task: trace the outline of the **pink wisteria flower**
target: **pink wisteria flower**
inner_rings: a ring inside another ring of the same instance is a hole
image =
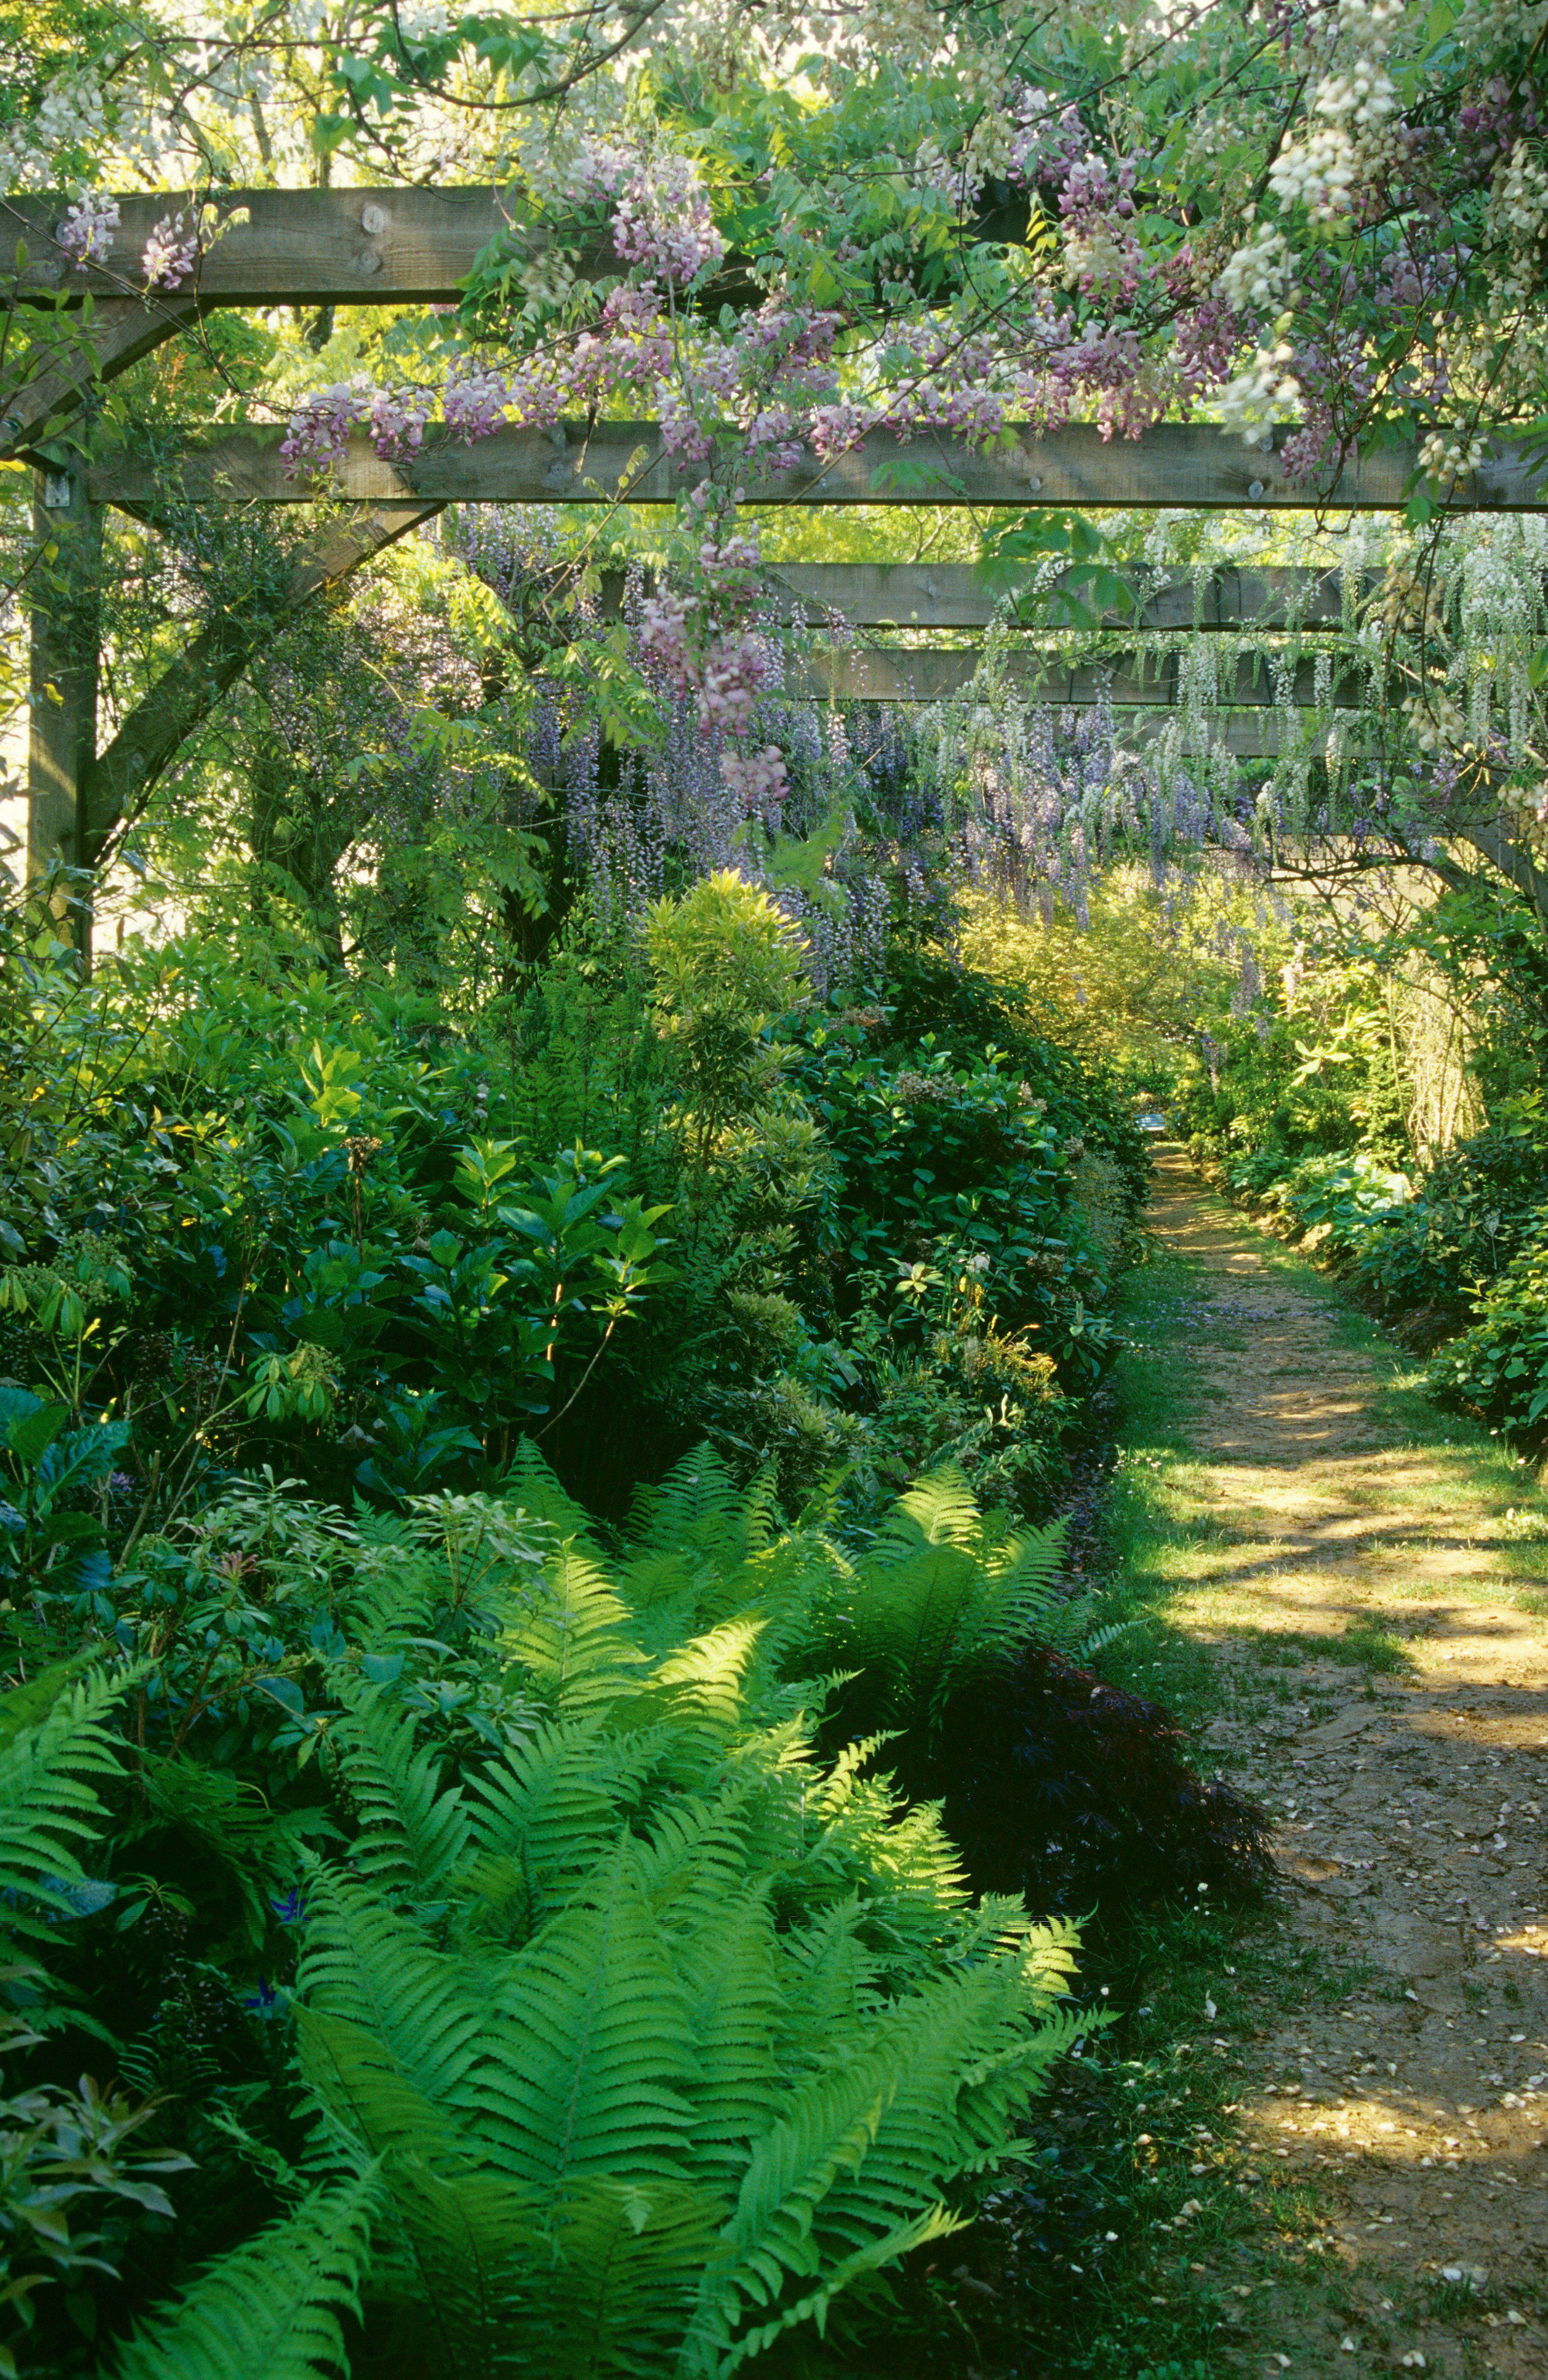
[[[155,225],[142,251],[141,267],[148,291],[156,288],[177,289],[189,275],[201,250],[197,225],[185,213],[164,215]]]
[[[57,244],[70,259],[76,270],[85,271],[91,263],[105,258],[120,225],[120,212],[116,200],[107,194],[88,192],[73,202],[55,234]]]

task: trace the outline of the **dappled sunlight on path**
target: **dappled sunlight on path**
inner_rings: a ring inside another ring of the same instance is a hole
[[[1432,1414],[1421,1428],[1394,1371],[1319,1284],[1203,1187],[1178,1149],[1161,1150],[1152,1222],[1161,1239],[1204,1268],[1200,1294],[1173,1318],[1192,1351],[1170,1501],[1177,1533],[1173,1617],[1213,1645],[1227,1702],[1208,1737],[1232,1772],[1270,1803],[1292,1932],[1324,1954],[1335,1987],[1289,2023],[1271,2008],[1245,2058],[1240,2104],[1269,2224],[1276,2175],[1313,2183],[1325,2288],[1271,2301],[1249,2273],[1207,2275],[1237,2302],[1244,2371],[1548,2374],[1548,1633],[1529,1590],[1548,1576],[1548,1545],[1522,1546],[1521,1524]]]

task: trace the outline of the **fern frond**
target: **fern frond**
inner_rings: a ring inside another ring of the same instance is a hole
[[[318,1872],[306,1887],[306,1927],[298,1981],[298,1997],[323,2014],[344,2018],[375,2036],[412,2086],[435,2104],[450,2105],[470,2070],[483,2014],[457,1962],[432,1949],[416,1927],[386,1908],[369,1889],[335,1875]]]
[[[25,1714],[0,1746],[0,1895],[5,1896],[4,1928],[34,1937],[46,1931],[46,1919],[28,1905],[74,1913],[67,1888],[81,1876],[78,1847],[97,1837],[104,1814],[95,1785],[118,1772],[120,1749],[104,1723],[110,1709],[140,1673],[124,1670],[53,1682],[46,1671],[31,1687],[19,1689]]]
[[[744,2160],[748,2146],[774,2122],[788,2085],[775,2051],[784,2008],[775,1935],[765,1887],[744,1886],[676,1951],[676,1965],[688,1990],[693,2042],[693,2135],[697,2159],[712,2168],[731,2170]]]
[[[408,2153],[433,2166],[455,2162],[462,2144],[445,2110],[415,2086],[376,2034],[352,2021],[302,2005],[297,2008],[298,2050],[302,2076],[318,2101],[372,2160],[395,2153]]]
[[[1076,1649],[1076,1657],[1081,1667],[1090,1667],[1100,1654],[1131,1633],[1138,1623],[1132,1619],[1112,1623],[1082,1637]]]
[[[357,1872],[383,1891],[400,1896],[433,1897],[465,1855],[469,1830],[460,1787],[443,1787],[441,1759],[431,1747],[417,1745],[416,1714],[393,1706],[378,1694],[355,1697],[354,1706],[332,1730],[331,1739],[360,1821],[350,1855]]]
[[[664,1745],[660,1733],[610,1738],[594,1719],[546,1722],[526,1742],[511,1749],[502,1763],[486,1767],[474,1783],[469,1812],[473,1839],[484,1861],[518,1862],[529,1893],[532,1924],[562,1905],[615,1844],[626,1817],[638,1804],[645,1779]]]
[[[551,2282],[546,2208],[506,2177],[485,2171],[445,2171],[416,2156],[400,2155],[389,2159],[382,2179],[408,2247],[417,2281],[408,2316],[422,2332],[417,2355],[399,2359],[398,2369],[415,2368],[454,2380],[483,2380],[483,2374],[513,2369],[511,2352],[524,2296],[541,2301]],[[395,2330],[401,2327],[402,2316],[395,2307]]]
[[[884,2269],[921,2247],[968,2228],[966,2218],[954,2216],[939,2203],[917,2217],[864,2244],[826,2273],[820,2287],[798,2297],[772,2320],[745,2328],[735,2340],[726,2339],[713,2364],[684,2359],[684,2376],[700,2373],[729,2375],[805,2322],[813,2322],[822,2335],[828,2313],[838,2297],[864,2276]]]
[[[747,1549],[753,1514],[762,1509],[756,1485],[751,1498],[736,1483],[723,1458],[710,1446],[701,1446],[677,1463],[658,1486],[638,1488],[629,1513],[628,1536],[638,1552],[707,1553],[719,1561],[740,1560]]]
[[[777,1938],[784,2003],[778,2047],[783,2070],[798,2073],[826,2060],[835,2039],[851,2038],[877,1962],[860,1940],[860,1912],[858,1895],[852,1894],[816,1913],[804,1924],[787,1928]]]
[[[647,1681],[616,1702],[610,1716],[613,1725],[628,1729],[671,1722],[674,1742],[673,1774],[680,1779],[713,1759],[746,1717],[746,1682],[760,1652],[765,1623],[755,1616],[747,1615],[677,1645],[654,1665]]]
[[[552,2260],[542,2274],[533,2326],[533,2355],[522,2368],[564,2374],[564,2380],[611,2380],[673,2371],[701,2274],[711,2256],[725,2207],[715,2197],[680,2183],[640,2183],[602,2177],[571,2183],[554,2211]]]
[[[484,2033],[479,2064],[465,2088],[465,2104],[475,2108],[489,2152],[510,2177],[536,2189],[552,2189],[576,2176],[624,2171],[640,2180],[672,2180],[691,2125],[692,2039],[687,1998],[640,1883],[636,1856],[626,1840],[568,1908],[518,1954]]]
[[[878,2029],[875,2052],[889,2079],[886,2103],[864,2162],[837,2176],[812,2215],[813,2245],[835,2256],[847,2254],[880,2229],[909,2220],[922,2205],[935,2200],[945,2179],[992,2163],[1006,2148],[1012,2113],[1019,2113],[1091,2021],[1070,2010],[1032,2023],[1018,1963],[1013,1956],[939,1978],[886,2013]]]
[[[407,1520],[396,1514],[360,1515],[360,1543],[347,1572],[347,1585],[337,1607],[344,1632],[352,1646],[367,1654],[388,1654],[413,1638],[427,1634],[437,1597],[438,1583],[435,1566],[421,1545],[414,1541]]]
[[[0,1698],[0,1753],[9,1746],[18,1735],[42,1724],[73,1683],[89,1670],[101,1668],[101,1653],[93,1646],[43,1668],[35,1677],[7,1690]]]
[[[117,2380],[328,2380],[347,2370],[342,2317],[360,2315],[360,2286],[368,2266],[372,2209],[377,2193],[373,2176],[312,2192],[297,2210],[221,2260],[187,2289],[175,2308],[142,2325],[116,2360]]]
[[[649,1846],[635,1845],[641,1887],[663,1926],[674,1937],[690,1936],[713,1919],[740,1889],[747,1871],[748,1804],[755,1785],[753,1779],[734,1779],[711,1795],[686,1794],[666,1800],[649,1813]]]
[[[525,1514],[550,1524],[561,1538],[590,1545],[597,1536],[596,1521],[563,1489],[553,1469],[533,1440],[519,1440],[498,1487],[504,1500],[519,1507]]]
[[[629,1624],[629,1611],[597,1562],[569,1541],[544,1566],[545,1592],[531,1611],[522,1616],[501,1638],[506,1654],[525,1666],[534,1688],[562,1717],[578,1718],[606,1709],[645,1661]]]
[[[974,1553],[981,1548],[984,1521],[968,1479],[958,1466],[947,1464],[923,1475],[897,1501],[882,1524],[875,1546],[875,1559],[884,1562],[895,1547],[897,1559],[908,1559],[920,1541],[929,1546],[953,1546]]]

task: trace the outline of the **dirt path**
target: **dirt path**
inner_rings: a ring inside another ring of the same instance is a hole
[[[1225,1766],[1274,1808],[1291,1929],[1353,1982],[1287,2027],[1275,2010],[1244,2058],[1239,2116],[1262,2182],[1290,2171],[1314,2183],[1324,2213],[1322,2289],[1256,2301],[1250,2275],[1235,2282],[1244,2371],[1548,2374],[1548,1625],[1505,1601],[1522,1582],[1504,1553],[1518,1516],[1470,1507],[1449,1473],[1445,1444],[1395,1428],[1388,1369],[1341,1324],[1337,1309],[1201,1184],[1179,1149],[1161,1150],[1152,1222],[1161,1237],[1203,1268],[1205,1292],[1191,1317],[1194,1394],[1178,1426],[1197,1461],[1188,1476],[1193,1559],[1172,1617],[1212,1645],[1229,1700],[1211,1733]],[[1278,1707],[1264,1718],[1264,1674],[1281,1658]]]

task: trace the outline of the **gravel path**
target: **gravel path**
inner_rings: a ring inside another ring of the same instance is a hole
[[[1240,2119],[1262,2175],[1288,2168],[1319,2183],[1325,2288],[1270,2305],[1246,2278],[1236,2288],[1243,2370],[1315,2374],[1409,2371],[1548,2374],[1548,1628],[1503,1598],[1517,1592],[1495,1550],[1517,1522],[1452,1502],[1445,1444],[1396,1434],[1381,1360],[1352,1342],[1335,1307],[1278,1261],[1273,1245],[1204,1188],[1179,1149],[1161,1150],[1152,1223],[1160,1237],[1202,1265],[1208,1292],[1192,1316],[1196,1396],[1183,1419],[1206,1553],[1173,1615],[1212,1645],[1228,1700],[1211,1734],[1225,1767],[1270,1801],[1294,1935],[1321,1948],[1354,1985],[1294,2022],[1267,2010],[1245,2062]],[[1296,1646],[1289,1694],[1265,1721],[1262,1682],[1277,1638]],[[1400,1647],[1391,1675],[1320,1649],[1345,1638]]]

